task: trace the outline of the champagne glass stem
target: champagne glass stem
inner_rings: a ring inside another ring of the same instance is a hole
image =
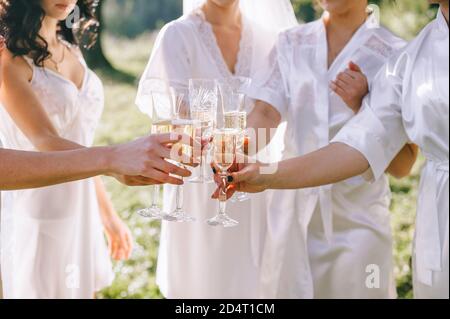
[[[202,182],[204,180],[205,172],[205,166],[204,164],[206,160],[205,157],[205,153],[202,152],[200,167],[200,177],[199,177]]]
[[[181,185],[176,187],[176,210],[177,212],[182,211],[183,207],[183,186]]]
[[[156,208],[157,206],[158,187],[157,185],[153,185],[155,186],[151,186],[152,193],[152,197],[151,208]]]
[[[219,214],[223,216],[226,215],[226,206],[227,196],[226,192],[227,186],[227,174],[222,172],[221,174],[222,184],[222,185],[219,198]]]

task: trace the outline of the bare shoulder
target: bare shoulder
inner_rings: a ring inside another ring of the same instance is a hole
[[[3,77],[4,81],[12,78],[19,79],[24,79],[31,80],[32,76],[32,70],[30,66],[23,57],[19,56],[14,56],[8,49],[4,49],[1,55],[1,60],[0,64]]]

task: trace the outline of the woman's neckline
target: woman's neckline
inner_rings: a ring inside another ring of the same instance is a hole
[[[199,9],[194,10],[192,14],[199,19],[201,24],[206,27],[201,33],[217,65],[222,72],[225,77],[235,76],[242,75],[247,76],[250,74],[241,74],[246,72],[243,70],[244,64],[245,55],[249,53],[249,45],[248,47],[249,40],[248,27],[248,23],[243,15],[241,16],[242,22],[242,30],[237,58],[236,63],[234,67],[234,72],[231,70],[225,60],[224,55],[218,43],[217,38],[214,33],[212,24],[207,20],[204,12],[201,8],[197,8]]]

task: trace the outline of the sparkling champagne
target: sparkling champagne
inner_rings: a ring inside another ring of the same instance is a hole
[[[226,172],[233,164],[235,160],[236,152],[237,139],[239,131],[232,129],[223,129],[215,131],[214,136],[214,160],[217,165],[221,170],[222,172]]]
[[[179,134],[183,134],[190,137],[194,141],[199,138],[200,122],[196,120],[182,119],[176,119],[171,122],[173,132]],[[181,144],[182,151],[187,157],[192,157],[194,153],[192,143],[191,145]],[[186,142],[188,141],[183,141]]]
[[[240,130],[242,131],[246,129],[247,125],[247,113],[245,112],[237,112],[232,111],[234,112],[227,112],[224,114],[225,122],[225,128],[230,129],[235,129]]]
[[[202,135],[204,137],[211,137],[212,135],[212,131],[214,128],[214,114],[212,111],[208,110],[196,110],[192,111],[192,118],[200,122],[201,123]]]

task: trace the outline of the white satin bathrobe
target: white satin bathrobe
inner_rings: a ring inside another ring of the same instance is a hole
[[[375,80],[370,97],[366,102],[364,110],[347,125],[333,141],[347,144],[360,151],[369,161],[373,175],[372,181],[376,184],[397,152],[408,142],[417,144],[426,158],[426,163],[422,172],[417,209],[416,232],[413,251],[414,283],[415,298],[449,298],[449,32],[448,25],[443,14],[439,12],[437,19],[428,25],[414,41],[399,55],[391,59],[385,68],[380,72]]]
[[[257,298],[259,285],[259,263],[265,227],[266,194],[251,196],[251,200],[243,203],[229,203],[227,208],[230,216],[240,222],[239,226],[231,229],[209,226],[204,222],[217,214],[218,202],[210,198],[216,188],[214,184],[187,184],[184,188],[184,209],[198,220],[194,223],[163,223],[161,237],[157,273],[157,283],[164,296],[168,298]],[[187,85],[189,78],[225,79],[233,76],[224,60],[211,26],[206,20],[202,10],[198,9],[165,26],[159,35],[147,68],[142,78],[141,83],[147,78],[156,77],[182,81]],[[263,67],[276,39],[276,33],[266,32],[244,17],[241,43],[235,75],[249,77]],[[175,187],[165,185],[164,194],[164,209],[170,211],[174,209],[175,201]],[[146,99],[140,87],[136,103],[144,113],[152,112],[149,108],[150,102]]]
[[[393,274],[392,244],[389,213],[390,191],[387,177],[383,175],[376,183],[370,184],[359,178],[328,186],[304,190],[270,191],[268,227],[261,271],[262,297],[269,298],[388,298],[395,297]],[[322,19],[295,28],[281,34],[278,43],[271,55],[271,70],[252,87],[250,97],[267,102],[276,108],[287,122],[284,159],[300,156],[326,146],[337,133],[355,114],[340,97],[329,89],[330,82],[353,61],[360,66],[370,82],[391,54],[405,45],[404,41],[394,36],[387,30],[377,25],[375,18],[372,14],[356,33],[332,65],[328,69],[326,28]],[[379,265],[381,274],[379,290],[366,287],[367,268],[373,264]]]

